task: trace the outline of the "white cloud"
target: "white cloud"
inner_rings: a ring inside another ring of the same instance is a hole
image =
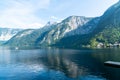
[[[55,16],[50,16],[50,21],[57,22],[58,23],[62,21],[64,19],[59,18]]]
[[[4,3],[4,6],[2,6],[3,8],[0,13],[0,26],[3,27],[19,28],[38,28],[43,26],[44,22],[42,19],[40,19],[36,14],[35,16],[35,12],[39,11],[38,10],[47,8],[50,2],[50,0],[8,0],[10,1],[6,0],[3,2],[0,1],[3,5]]]
[[[49,17],[52,19],[59,19],[57,17],[53,16]]]

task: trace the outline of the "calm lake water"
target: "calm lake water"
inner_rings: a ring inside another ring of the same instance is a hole
[[[104,61],[112,60],[115,61],[120,61],[120,49],[100,49],[96,50],[84,49],[79,50],[65,49],[50,49],[52,48],[45,49],[41,49],[23,50],[12,50],[4,48],[0,48],[0,80],[119,80],[120,78],[120,68],[116,68],[105,66],[103,65]]]

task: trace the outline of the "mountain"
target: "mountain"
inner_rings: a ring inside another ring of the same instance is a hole
[[[32,30],[27,30],[22,31],[9,40],[5,45],[16,46],[46,46],[54,44],[60,40],[61,38],[66,37],[65,35],[69,32],[78,28],[79,27],[81,27],[91,20],[92,20],[92,18],[88,18],[81,16],[71,16],[67,18],[66,19],[59,23],[54,23],[52,24],[51,25],[49,21],[46,26],[40,29]],[[20,36],[23,35],[25,36]],[[31,31],[30,32],[30,33],[28,32]],[[28,33],[30,34],[26,34]]]
[[[65,37],[66,34],[71,31],[77,28],[82,26],[88,22],[88,21],[92,19],[90,18],[89,18],[78,16],[71,16],[67,18],[60,23],[56,24],[54,28],[53,28],[47,32],[45,32],[43,37],[40,36],[37,40],[36,43],[38,45],[44,45],[42,44],[49,45],[54,44],[62,38]]]
[[[20,47],[25,46],[49,46],[66,47],[92,47],[105,46],[105,47],[109,46],[113,45],[112,46],[116,45],[120,46],[120,0],[119,2],[112,6],[107,10],[106,11],[103,15],[99,17],[89,18],[81,16],[71,16],[63,20],[62,22],[58,23],[54,23],[48,22],[45,27],[44,27],[40,29],[33,30],[27,29],[29,30],[24,30],[20,32],[10,39],[5,45],[16,46]]]
[[[112,43],[112,44],[116,42],[120,42],[120,2],[117,3],[108,9],[103,15],[104,16],[102,16],[97,28],[96,28],[94,32],[96,35],[95,37],[98,42],[108,43]]]
[[[94,18],[89,21],[84,25],[81,27],[76,28],[76,29],[71,31],[66,34],[67,36],[61,39],[57,42],[56,43],[54,46],[61,47],[73,47],[71,48],[76,47],[84,47],[85,45],[85,47],[90,44],[90,39],[94,36],[93,32],[97,27],[98,24],[100,20],[100,17],[95,17],[97,18]]]
[[[0,41],[7,41],[8,40],[15,35],[20,31],[21,31],[21,29],[17,29],[5,28],[0,28]]]
[[[119,2],[110,7],[97,21],[96,19],[97,23],[92,26],[93,28],[91,29],[93,29],[90,33],[86,33],[82,35],[75,35],[64,38],[60,40],[57,44],[58,46],[65,47],[96,47],[101,46],[108,47],[117,45],[120,46],[119,44],[120,42],[120,0]],[[76,32],[82,31],[78,29],[74,31],[71,33]],[[87,28],[89,28],[88,26]]]
[[[78,35],[82,35],[91,33],[97,26],[98,23],[100,19],[100,17],[96,17],[92,19],[85,24],[81,27],[79,27],[67,33],[66,36],[71,36]]]
[[[110,46],[112,44],[113,45],[117,43],[119,44],[120,42],[120,0],[119,2],[110,7],[102,16],[99,22],[97,27],[96,28],[93,32],[92,34],[95,34],[93,38],[92,36],[91,43],[93,41],[97,44],[92,45],[95,46],[96,46],[100,43],[104,44],[106,46]]]
[[[45,27],[38,29],[26,29],[21,31],[14,36],[4,44],[2,45],[16,46],[23,47],[34,46],[37,39],[41,36],[43,36],[44,32],[46,32],[52,29],[53,28],[54,28],[53,24],[54,25],[57,23],[50,24],[52,23],[48,22]]]

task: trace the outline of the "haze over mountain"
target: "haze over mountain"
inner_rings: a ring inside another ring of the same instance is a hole
[[[119,43],[120,41],[120,2],[117,3],[109,8],[102,16],[98,17],[90,18],[79,16],[71,16],[63,20],[62,22],[49,25],[47,25],[44,27],[40,29],[32,30],[31,29],[25,30],[20,32],[9,40],[5,45],[16,46],[20,46],[18,47],[25,46],[51,46],[51,45],[63,47],[85,47],[89,46],[93,47],[97,47],[98,44],[101,43],[105,45],[106,46],[110,44]]]
[[[23,29],[18,29],[6,28],[0,28],[0,41],[6,41],[13,37],[15,35],[20,31]]]
[[[88,18],[80,16],[71,16],[67,18],[66,19],[59,23],[55,23],[51,24],[47,23],[48,24],[44,27],[40,29],[31,30],[31,29],[24,30],[20,32],[8,41],[6,44],[12,46],[43,46],[55,44],[55,43],[66,35],[66,33],[67,33],[78,28],[79,27],[81,27],[93,18]]]

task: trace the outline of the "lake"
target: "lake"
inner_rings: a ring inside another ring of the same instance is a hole
[[[120,61],[120,49],[60,49],[54,48],[38,49],[34,49],[28,50],[30,49],[24,50],[13,50],[6,48],[0,48],[0,80],[119,80],[120,78],[120,68],[116,68],[105,66],[104,67],[104,62],[112,60],[113,61]]]

